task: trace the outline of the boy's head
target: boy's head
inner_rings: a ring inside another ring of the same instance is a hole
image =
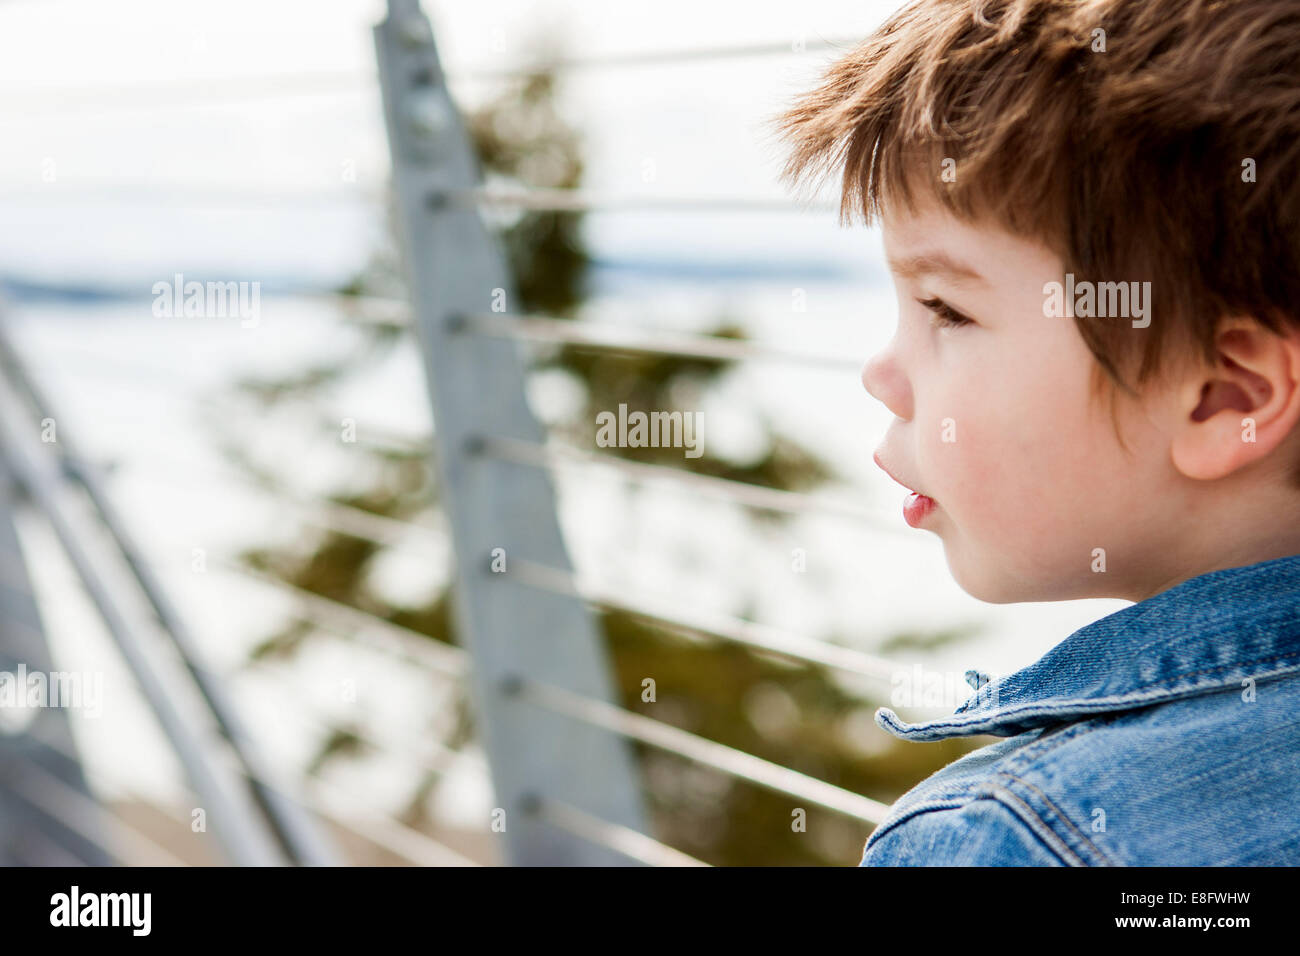
[[[792,184],[843,169],[841,220],[880,221],[901,308],[895,338],[863,371],[864,385],[897,416],[877,454],[898,481],[938,502],[923,524],[941,537],[958,584],[994,603],[1106,596],[1141,599],[1197,574],[1300,552],[1300,169],[1300,3],[1284,0],[919,0],[891,19],[776,121],[793,148],[785,173]]]

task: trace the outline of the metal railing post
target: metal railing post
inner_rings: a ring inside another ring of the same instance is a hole
[[[444,201],[450,192],[478,186],[478,164],[471,141],[447,89],[430,24],[416,0],[389,0],[387,18],[374,29],[392,161],[394,190],[417,339],[422,354],[434,418],[434,454],[458,561],[453,590],[459,637],[472,658],[471,683],[474,704],[504,823],[505,858],[514,865],[619,865],[631,862],[625,854],[579,839],[547,822],[537,810],[548,799],[561,802],[609,823],[647,833],[646,818],[631,744],[616,733],[537,708],[515,692],[524,678],[534,678],[599,701],[614,702],[616,694],[599,630],[587,607],[574,596],[537,592],[511,576],[510,561],[517,559],[571,569],[556,517],[554,488],[547,473],[472,453],[485,435],[539,443],[545,436],[524,400],[524,367],[516,343],[456,332],[460,317],[515,304],[514,288],[502,255],[477,210]]]
[[[339,865],[341,861],[332,840],[310,815],[269,782],[274,778],[258,747],[219,681],[202,666],[198,642],[137,544],[99,480],[92,465],[70,450],[66,427],[55,449],[66,476],[81,484],[155,614],[164,632],[170,638],[221,730],[249,775],[250,787],[289,859],[297,864],[319,866]],[[26,369],[4,326],[0,321],[0,369],[29,404],[38,418],[59,420],[49,400]]]
[[[196,726],[185,713],[163,671],[155,662],[145,638],[132,626],[88,548],[88,537],[83,535],[60,497],[67,479],[53,455],[32,452],[32,434],[17,423],[22,399],[7,378],[0,374],[0,461],[9,494],[14,488],[42,512],[124,660],[202,801],[227,857],[236,865],[278,865],[286,862],[280,844],[245,792],[205,727]]]
[[[0,730],[0,865],[61,865],[72,861],[103,867],[116,863],[106,848],[105,837],[93,821],[85,821],[80,833],[71,830],[35,806],[24,802],[10,787],[7,781],[26,774],[29,763],[41,768],[78,793],[89,796],[89,790],[80,766],[41,742],[25,728],[17,732]],[[28,673],[48,673],[52,671],[52,662],[13,519],[18,500],[15,478],[0,456],[0,670],[16,675],[23,666]],[[69,752],[74,752],[68,714],[57,708],[39,709],[31,720],[44,724],[44,731],[59,740]],[[27,686],[15,686],[15,693],[26,694]],[[9,719],[16,719],[23,711],[16,711]]]

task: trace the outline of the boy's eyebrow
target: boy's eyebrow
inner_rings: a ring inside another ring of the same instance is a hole
[[[936,250],[921,253],[899,259],[888,258],[888,266],[892,272],[902,278],[913,279],[925,274],[941,274],[957,281],[977,282],[983,284],[987,281],[974,269],[947,256],[944,252]]]

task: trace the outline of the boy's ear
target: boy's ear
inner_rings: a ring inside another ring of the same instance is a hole
[[[1199,370],[1186,376],[1179,387],[1177,410],[1182,417],[1173,431],[1171,454],[1174,465],[1182,474],[1195,479],[1219,479],[1274,452],[1300,422],[1300,332],[1290,329],[1279,336],[1252,319],[1234,319],[1223,322],[1216,334],[1216,363],[1212,369],[1201,365]]]

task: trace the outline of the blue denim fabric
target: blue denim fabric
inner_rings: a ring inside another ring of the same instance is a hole
[[[1079,629],[1030,666],[997,680],[974,670],[965,675],[976,692],[949,717],[908,725],[887,707],[877,710],[876,723],[903,740],[930,741],[961,735],[988,734],[1007,738],[957,759],[903,795],[867,839],[860,865],[1095,866],[1300,866],[1300,555],[1202,574]]]

